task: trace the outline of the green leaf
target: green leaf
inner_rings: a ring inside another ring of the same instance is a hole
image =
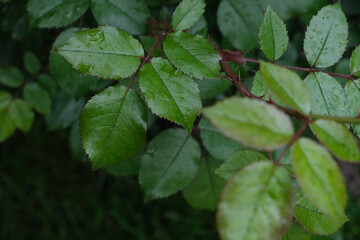
[[[64,0],[50,0],[46,1],[42,0],[29,0],[27,7],[28,13],[29,11],[30,25],[33,27],[48,28],[65,26],[74,21],[84,14],[88,7],[90,2],[89,0],[78,0],[74,1]]]
[[[51,110],[51,99],[48,93],[36,83],[30,83],[26,84],[23,90],[23,93],[24,97],[28,104],[38,112],[42,114],[46,115],[50,114]]]
[[[213,106],[205,108],[203,111],[204,115],[222,132],[233,139],[255,148],[270,150],[278,148],[284,145],[290,141],[294,133],[294,130],[290,118],[275,107],[262,101],[255,99],[232,97],[220,102]]]
[[[56,86],[53,80],[50,76],[51,75],[46,74],[42,74],[38,76],[37,81],[39,85],[49,93],[52,98],[55,97],[57,89],[56,90]]]
[[[294,72],[288,69],[273,64],[262,61],[260,63],[260,71],[263,79],[266,84],[273,93],[282,101],[291,107],[301,112],[306,115],[310,114],[311,108],[311,98],[310,91],[299,76]]]
[[[0,66],[0,83],[3,84],[8,87],[15,88],[21,86],[24,81],[24,77],[22,73],[18,68],[12,67],[8,67]]]
[[[3,111],[7,109],[10,104],[12,100],[12,95],[10,93],[3,91],[0,90],[0,111]]]
[[[302,226],[297,223],[293,223],[289,229],[283,236],[281,239],[282,240],[312,240],[313,238],[313,236],[306,231]]]
[[[226,182],[213,172],[221,165],[221,161],[215,159],[209,156],[201,159],[200,167],[196,177],[183,191],[184,197],[189,204],[193,207],[197,209],[205,209],[213,211],[215,210],[219,201],[220,194]]]
[[[346,95],[348,100],[349,111],[351,116],[355,117],[359,115],[360,107],[360,80],[355,80],[353,81],[349,80],[346,85],[345,88]],[[360,124],[354,124],[352,125],[354,132],[358,135],[356,136],[360,137]]]
[[[77,119],[77,121],[72,125],[69,136],[69,143],[73,159],[74,158],[80,160],[84,159],[88,160],[85,156],[85,152],[82,146],[80,132],[79,119]]]
[[[311,93],[312,99],[312,113],[315,114],[325,115],[332,116],[340,116],[345,117],[349,116],[349,110],[346,97],[345,92],[341,85],[336,81],[336,79],[325,73],[317,72],[319,73],[311,73],[306,77],[304,81]]]
[[[346,160],[353,162],[360,162],[360,152],[359,147],[354,137],[344,125],[333,121],[320,119],[314,122],[311,126],[319,140],[325,144],[325,146],[329,148],[337,157],[341,159]]]
[[[269,60],[274,61],[280,58],[285,52],[287,48],[289,39],[287,33],[286,26],[280,17],[272,10],[270,6],[268,6],[265,14],[264,18],[260,27],[259,34],[260,46],[265,55]]]
[[[148,8],[143,0],[92,0],[91,9],[94,16],[99,25],[108,25],[118,27],[126,32],[130,34],[142,34],[146,32],[146,27],[145,22],[150,16],[150,12]]]
[[[314,234],[325,235],[329,235],[335,233],[347,220],[346,215],[339,219],[334,218],[327,215],[322,212],[311,203],[303,194],[299,188],[295,194],[296,198],[295,207],[295,216],[297,219],[306,230]]]
[[[250,165],[239,172],[230,180],[223,191],[217,214],[217,227],[222,240],[274,239],[280,239],[290,224],[293,212],[293,201],[291,180],[284,169],[269,162],[257,162]]]
[[[264,155],[257,151],[251,150],[241,150],[230,156],[230,157],[226,162],[219,167],[215,172],[217,174],[226,180],[228,180],[232,177],[238,172],[248,165],[249,165],[254,162],[268,160]]]
[[[293,157],[293,163],[294,171],[302,189],[306,196],[323,212],[338,219],[343,217],[347,199],[346,189],[342,175],[336,163],[326,149],[312,140],[304,138],[301,138],[294,144],[292,153]]]
[[[208,35],[208,33],[207,22],[204,16],[201,16],[197,22],[189,29],[189,33],[194,34],[192,35],[198,34],[204,36],[202,37],[207,37]]]
[[[62,32],[60,35],[59,35],[54,43],[50,52],[49,65],[51,75],[53,78],[62,89],[71,95],[75,97],[79,97],[83,96],[92,91],[98,90],[99,87],[102,82],[103,81],[99,78],[82,74],[73,69],[69,63],[64,60],[55,50],[67,43],[70,37],[74,36],[74,33],[79,30],[76,28],[70,28]]]
[[[183,74],[173,67],[170,62],[165,59],[159,58],[153,58],[149,63],[144,65],[140,73],[140,83],[141,91],[153,113],[161,117],[177,123],[185,127],[190,133],[197,115],[199,115],[202,107],[198,88],[194,80]]]
[[[80,128],[83,145],[93,164],[92,166],[94,170],[112,164],[122,162],[130,158],[138,152],[145,142],[145,138],[147,119],[147,112],[145,104],[137,93],[131,89],[127,89],[122,86],[118,85],[109,87],[96,95],[89,100],[81,114],[80,119]]]
[[[227,90],[233,84],[228,79],[220,78],[210,78],[212,79],[196,80],[196,82],[200,91],[200,95],[202,99],[210,99],[214,98]]]
[[[327,6],[322,8],[311,20],[305,34],[304,45],[305,56],[311,66],[323,68],[331,66],[337,62],[342,56],[347,44],[348,28],[346,17],[342,11],[340,1],[336,4]]]
[[[259,4],[261,5],[262,9],[266,9],[266,8],[269,4],[273,10],[282,18],[286,20],[294,16],[306,14],[317,1],[318,0],[304,0],[300,1],[288,0],[258,0]]]
[[[357,77],[360,77],[360,46],[357,46],[353,51],[350,60],[350,69],[351,75],[353,75]]]
[[[177,128],[166,130],[158,135],[149,143],[145,154],[143,155],[140,167],[139,178],[140,183],[145,194],[144,198],[146,202],[156,198],[161,198],[169,196],[183,189],[195,176],[197,172],[201,152],[198,143],[192,138],[188,134],[185,130]]]
[[[121,30],[110,26],[99,26],[101,27],[88,30],[75,32],[73,37],[68,40],[67,44],[58,49],[58,53],[62,56],[77,70],[82,73],[101,77],[107,79],[121,79],[129,76],[134,73],[140,64],[140,58],[144,56],[144,51],[139,41]]]
[[[198,127],[200,131],[200,135],[202,143],[206,149],[214,158],[223,160],[227,159],[235,152],[245,147],[236,141],[233,140],[225,136],[218,130],[205,118],[201,118]]]
[[[25,51],[23,57],[24,64],[25,68],[30,74],[35,75],[39,72],[41,68],[41,64],[39,60],[33,53],[29,51]]]
[[[9,114],[11,119],[15,125],[17,127],[26,133],[29,131],[33,123],[34,119],[34,113],[25,101],[21,99],[16,99],[10,104],[9,109]]]
[[[13,134],[15,130],[15,126],[9,115],[6,111],[0,111],[0,142],[2,142]]]
[[[175,10],[172,19],[172,26],[175,31],[181,31],[189,28],[193,25],[194,25],[204,12],[205,10],[205,1],[203,0],[183,0],[178,6]]]
[[[220,74],[220,66],[219,62],[221,58],[218,52],[208,43],[206,41],[202,36],[198,35],[193,35],[183,32],[175,32],[177,33],[170,34],[166,37],[163,43],[164,50],[168,58],[175,66],[186,74],[200,79],[207,78],[217,78]]]

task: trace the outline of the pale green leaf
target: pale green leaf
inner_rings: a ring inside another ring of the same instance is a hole
[[[197,172],[201,152],[198,143],[193,138],[188,135],[187,131],[176,128],[164,131],[161,133],[149,143],[145,154],[143,155],[140,167],[139,178],[140,183],[145,194],[145,202],[156,198],[161,198],[169,196],[183,189],[195,176]]]
[[[4,140],[8,138],[13,134],[15,130],[15,126],[9,115],[6,111],[0,111],[0,143],[4,141]]]
[[[204,12],[205,10],[205,1],[203,0],[183,0],[178,6],[175,10],[172,19],[172,26],[175,31],[181,31],[189,28],[193,25],[194,25]]]
[[[323,212],[338,219],[343,217],[347,199],[346,187],[345,186],[342,174],[334,160],[324,147],[309,139],[301,138],[294,145],[292,151],[294,171],[301,187],[306,196],[313,202],[315,206],[319,208]]]
[[[190,133],[197,115],[199,115],[202,107],[199,91],[194,80],[177,70],[170,62],[165,59],[159,58],[153,58],[149,63],[144,65],[140,73],[140,85],[141,91],[145,99],[153,113],[161,117],[177,123],[185,127]]]
[[[230,157],[226,162],[219,167],[219,168],[214,172],[226,180],[228,180],[232,177],[239,171],[248,165],[254,162],[260,161],[264,161],[268,160],[264,155],[257,151],[251,150],[241,150],[230,156]]]
[[[88,30],[75,32],[73,37],[68,40],[67,44],[58,49],[58,53],[62,56],[77,70],[82,73],[98,76],[107,79],[121,79],[129,76],[134,73],[140,64],[140,58],[144,56],[144,51],[139,41],[121,30],[110,26],[99,26],[101,27]]]
[[[348,28],[346,17],[342,11],[340,3],[339,1],[338,3],[324,7],[312,18],[305,34],[304,45],[305,56],[311,66],[323,68],[331,66],[337,62],[342,56],[347,44]]]
[[[232,82],[227,79],[221,78],[210,78],[212,79],[196,80],[196,82],[200,91],[200,95],[202,99],[210,99],[214,98],[227,90],[232,84]]]
[[[77,19],[84,14],[88,7],[91,0],[78,0],[74,1],[72,0],[29,0],[27,7],[29,13],[30,25],[34,27],[46,28],[57,27],[61,27],[69,24]]]
[[[76,28],[69,28],[64,31],[59,35],[54,43],[50,52],[49,63],[50,73],[53,78],[62,89],[71,95],[75,97],[79,97],[83,96],[92,91],[97,90],[102,82],[103,81],[99,78],[82,74],[72,68],[70,64],[63,59],[55,50],[62,46],[68,41],[70,37],[74,36],[74,33],[79,30]]]
[[[40,61],[39,60],[33,53],[29,51],[25,51],[23,57],[24,64],[25,68],[30,74],[35,75],[40,71],[41,65]]]
[[[344,125],[330,120],[319,119],[314,122],[311,126],[319,140],[324,143],[324,145],[332,151],[337,157],[341,159],[346,160],[353,162],[360,162],[360,152],[359,147],[354,137]]]
[[[8,87],[14,88],[18,87],[22,85],[24,81],[24,77],[22,73],[19,69],[14,67],[10,67],[0,66],[0,83],[3,84]]]
[[[272,10],[270,6],[268,6],[263,20],[259,32],[259,36],[260,46],[265,55],[269,60],[274,61],[280,58],[285,52],[287,48],[289,39],[287,33],[286,26],[280,17]]]
[[[315,114],[333,116],[340,116],[345,117],[349,116],[349,109],[344,89],[342,87],[333,77],[325,73],[317,72],[319,73],[311,73],[306,77],[304,81],[311,93],[312,99],[312,113]]]
[[[221,58],[218,52],[208,43],[206,41],[202,36],[198,35],[193,35],[183,32],[176,32],[167,36],[163,43],[164,50],[168,58],[175,66],[186,74],[200,79],[207,78],[217,78],[220,74],[220,66],[219,62]]]
[[[122,162],[130,158],[138,152],[145,142],[145,138],[147,119],[147,113],[145,104],[137,93],[131,89],[127,89],[122,86],[118,85],[113,87],[109,87],[91,98],[86,105],[80,116],[80,126],[82,141],[83,145],[93,164],[93,169],[97,169],[112,164]]]
[[[145,0],[92,0],[91,7],[92,12],[95,18],[99,25],[108,25],[118,27],[126,32],[130,34],[142,34],[146,32],[146,26],[145,22],[150,16],[150,12],[144,1]]]
[[[16,99],[10,104],[8,112],[10,116],[10,118],[13,122],[17,128],[21,129],[25,133],[29,131],[33,123],[34,119],[34,113],[25,101],[21,99]]]
[[[360,80],[355,80],[353,81],[348,81],[345,87],[345,90],[348,101],[349,106],[350,116],[355,117],[359,115],[360,111]],[[353,124],[352,126],[354,131],[360,139],[360,124]]]
[[[213,158],[209,156],[201,159],[200,167],[198,171],[197,175],[193,181],[183,190],[183,195],[187,202],[193,207],[199,209],[215,210],[217,206],[220,196],[220,194],[226,182],[213,172],[219,167],[222,162]]]
[[[297,223],[293,223],[288,230],[283,236],[281,239],[282,240],[312,240],[313,238],[313,236],[305,230],[302,226]]]
[[[357,46],[353,51],[350,60],[350,70],[351,74],[356,76],[359,77],[360,77],[360,46]]]
[[[26,84],[23,90],[23,93],[24,97],[28,104],[38,112],[42,114],[46,115],[50,114],[51,110],[51,99],[48,93],[36,83],[30,83]]]
[[[238,142],[231,139],[225,136],[217,129],[204,117],[200,121],[198,127],[200,131],[200,135],[202,143],[206,149],[214,158],[223,160],[227,159],[234,153],[239,150],[245,147]]]
[[[269,162],[257,162],[250,165],[239,172],[230,180],[223,191],[217,214],[217,227],[222,240],[269,240],[280,239],[287,229],[290,224],[293,213],[293,201],[291,180],[284,169]]]
[[[203,110],[204,115],[222,132],[233,139],[255,148],[270,150],[278,148],[284,145],[290,141],[294,133],[294,130],[290,118],[275,107],[262,101],[255,99],[233,97],[220,102],[213,106],[208,107]]]
[[[303,194],[299,188],[295,194],[296,198],[295,207],[295,216],[297,219],[306,230],[314,234],[327,235],[334,233],[347,221],[346,215],[339,219],[334,218],[327,215],[322,212],[311,203]]]
[[[3,110],[7,109],[10,104],[12,100],[12,95],[10,93],[3,91],[0,90],[0,111],[5,111]]]
[[[260,71],[263,79],[266,84],[271,91],[282,101],[291,107],[301,112],[306,115],[310,114],[311,108],[311,98],[310,91],[299,76],[294,72],[288,69],[273,64],[262,61],[260,63]]]

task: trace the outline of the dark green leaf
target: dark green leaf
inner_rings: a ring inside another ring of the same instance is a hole
[[[153,113],[183,126],[191,132],[194,121],[197,115],[199,115],[202,107],[198,88],[194,80],[183,74],[171,65],[171,63],[164,59],[160,58],[153,58],[150,63],[144,65],[140,73],[140,83],[141,91]]]
[[[211,78],[213,79],[195,80],[198,85],[200,91],[200,95],[202,99],[210,99],[214,98],[227,90],[232,84],[228,79],[220,78]]]
[[[275,239],[280,239],[290,224],[293,213],[293,201],[291,180],[284,169],[269,162],[257,162],[250,165],[239,172],[230,180],[223,191],[217,214],[217,227],[222,240]]]
[[[189,29],[189,33],[194,34],[194,35],[197,34],[204,36],[202,37],[207,37],[208,35],[207,23],[205,17],[203,16],[201,16],[197,22]]]
[[[94,16],[99,25],[108,25],[118,27],[126,32],[130,34],[142,34],[146,32],[146,27],[145,22],[150,16],[150,12],[148,8],[143,0],[92,0],[91,9]]]
[[[9,112],[10,118],[13,122],[17,128],[21,129],[25,133],[29,131],[33,123],[34,119],[34,113],[25,101],[21,99],[16,99],[10,104],[9,108]]]
[[[26,84],[23,90],[23,93],[24,97],[28,104],[38,112],[42,114],[46,115],[50,114],[51,110],[51,99],[48,93],[36,83],[30,83]]]
[[[259,152],[252,150],[241,150],[230,156],[231,157],[214,172],[226,180],[228,180],[232,177],[239,171],[248,165],[254,162],[260,161],[264,161],[268,160],[264,155]]]
[[[140,182],[145,194],[145,201],[169,196],[183,189],[195,176],[197,172],[201,152],[198,143],[193,138],[189,137],[187,131],[176,128],[164,131],[161,133],[149,143],[145,154],[143,155],[141,163],[139,176]]]
[[[6,111],[0,111],[0,142],[2,142],[13,134],[15,130],[15,126],[9,115]]]
[[[348,27],[346,17],[342,11],[340,1],[336,4],[327,6],[321,9],[312,19],[306,31],[304,42],[304,49],[306,58],[311,66],[320,67],[322,68],[331,66],[337,62],[341,57],[347,45]]]
[[[313,5],[320,0],[304,0],[300,1],[288,0],[260,0],[258,1],[262,8],[262,9],[266,9],[266,8],[269,4],[273,10],[282,18],[286,20],[294,16],[298,15],[302,15],[308,12]]]
[[[99,26],[101,27],[88,30],[75,32],[73,37],[68,40],[67,44],[58,49],[58,53],[62,56],[79,72],[97,76],[107,79],[121,79],[129,76],[134,73],[140,64],[140,58],[144,56],[144,51],[141,44],[136,39],[117,28],[106,26]]]
[[[311,109],[311,98],[310,91],[299,76],[294,72],[288,69],[273,64],[262,61],[260,63],[260,71],[263,79],[266,84],[273,93],[282,101],[291,107],[296,109],[306,115],[310,113]]]
[[[54,82],[51,77],[47,74],[42,74],[38,77],[37,81],[39,85],[49,93],[51,97],[55,97],[56,93],[56,86]]]
[[[220,74],[220,66],[219,62],[221,58],[218,52],[208,43],[206,41],[202,36],[198,35],[193,35],[183,32],[176,32],[167,36],[163,43],[165,53],[168,58],[175,66],[186,74],[200,79],[207,78],[217,78]]]
[[[70,147],[71,149],[72,155],[75,159],[79,159],[80,160],[85,158],[85,152],[82,146],[80,132],[79,120],[77,120],[73,125],[70,131],[69,140]]]
[[[10,104],[12,100],[12,95],[10,93],[3,91],[0,90],[0,111],[5,111],[3,110],[7,109]]]
[[[24,77],[21,71],[18,69],[14,67],[8,67],[0,66],[0,83],[6,85],[4,86],[15,88],[21,86],[21,85],[24,81]]]
[[[24,64],[25,68],[30,74],[35,75],[39,72],[41,68],[41,64],[39,60],[33,53],[29,51],[25,51],[23,57]]]
[[[293,223],[289,229],[283,236],[281,239],[282,240],[312,240],[313,238],[313,236],[306,231],[302,226],[297,223]]]
[[[118,85],[113,87],[109,87],[96,95],[89,100],[80,116],[80,126],[82,141],[83,145],[93,164],[93,169],[97,169],[112,164],[122,162],[130,158],[138,152],[144,144],[147,120],[147,114],[146,107],[139,95],[133,89],[127,89],[122,86]]]
[[[205,10],[205,1],[203,0],[183,0],[178,6],[175,10],[172,19],[172,26],[175,31],[181,31],[189,28],[193,25],[194,25],[204,12]]]
[[[260,28],[259,33],[260,46],[265,55],[269,60],[274,61],[280,58],[285,52],[287,48],[289,39],[287,33],[286,26],[277,14],[272,10],[270,6],[268,6],[263,20]]]
[[[300,138],[294,145],[292,150],[293,160],[293,165],[297,178],[304,193],[314,204],[317,207],[323,212],[338,219],[342,219],[344,215],[344,210],[346,205],[347,197],[346,189],[342,175],[336,163],[326,149],[312,140],[304,138]]]
[[[219,200],[221,192],[226,182],[213,172],[221,165],[221,161],[211,158],[213,157],[208,156],[201,159],[200,167],[197,175],[190,185],[183,190],[183,194],[187,202],[193,207],[199,209],[215,210]]]

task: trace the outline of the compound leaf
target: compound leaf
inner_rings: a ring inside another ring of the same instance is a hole
[[[146,151],[142,158],[139,175],[140,183],[145,193],[145,201],[169,196],[184,188],[195,176],[197,172],[201,152],[198,143],[193,138],[188,135],[187,131],[178,128],[174,128],[162,132],[149,143]]]
[[[21,99],[16,99],[10,104],[9,109],[9,114],[11,119],[15,125],[15,126],[21,130],[25,133],[29,131],[33,123],[34,119],[34,113],[25,101]]]
[[[24,97],[28,104],[38,112],[42,114],[47,115],[51,113],[51,100],[50,96],[47,92],[47,91],[42,88],[36,83],[30,83],[26,84],[23,90],[23,93]]]
[[[93,169],[97,169],[112,164],[122,162],[130,158],[138,152],[145,142],[145,138],[147,119],[147,113],[145,104],[137,93],[131,89],[127,89],[122,86],[118,85],[116,86],[107,88],[90,99],[86,105],[80,116],[80,128],[83,145],[93,164]]]
[[[294,131],[290,118],[275,107],[262,101],[255,99],[233,97],[217,103],[214,106],[208,107],[203,110],[204,115],[222,132],[226,135],[238,141],[255,148],[260,149],[267,149],[267,150],[279,148],[289,142],[293,135]]]
[[[293,212],[293,201],[291,181],[286,172],[282,167],[277,167],[273,164],[269,162],[257,162],[250,165],[239,172],[230,180],[223,191],[217,214],[217,227],[222,240],[272,239],[280,239],[290,224]]]
[[[73,37],[68,40],[67,44],[58,49],[58,53],[62,56],[77,70],[82,73],[101,77],[107,79],[121,79],[129,76],[134,73],[140,64],[140,58],[144,56],[144,51],[139,41],[121,30],[110,26],[100,26],[100,27],[89,30],[75,32]]]
[[[172,19],[172,26],[175,31],[181,31],[189,28],[193,25],[194,25],[204,12],[205,10],[205,1],[203,0],[183,0],[178,6],[175,10]]]
[[[201,100],[198,88],[194,80],[180,72],[167,60],[160,58],[153,58],[149,63],[144,65],[140,73],[140,85],[141,91],[153,113],[183,126],[190,132],[196,117],[200,113],[202,105],[201,104]]]

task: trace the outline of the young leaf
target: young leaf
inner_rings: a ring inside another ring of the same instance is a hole
[[[341,85],[337,82],[335,78],[325,73],[317,72],[319,73],[311,73],[306,77],[304,81],[311,93],[312,99],[312,113],[315,114],[325,115],[332,116],[340,116],[345,117],[349,116],[349,110],[346,97],[345,92]]]
[[[286,233],[285,233],[281,239],[282,240],[312,240],[313,238],[313,236],[305,230],[302,226],[295,222],[290,226],[290,227]]]
[[[352,53],[350,61],[350,69],[351,75],[353,75],[357,77],[360,77],[360,46],[357,46]]]
[[[74,21],[82,15],[83,15],[89,6],[90,0],[78,0],[74,1],[62,0],[50,0],[46,1],[40,0],[29,0],[27,8],[28,12],[29,12],[30,24],[33,27],[47,28],[64,26]]]
[[[306,115],[310,114],[311,108],[311,98],[310,91],[299,76],[294,72],[288,69],[269,63],[262,61],[260,63],[260,71],[263,79],[266,84],[273,93],[282,101],[291,107],[301,112]]]
[[[213,106],[205,108],[203,111],[204,115],[222,132],[233,139],[255,148],[270,150],[278,148],[284,145],[290,141],[294,133],[294,130],[290,118],[275,107],[262,101],[255,99],[233,97],[217,103]]]
[[[311,20],[305,34],[304,45],[305,56],[312,67],[318,67],[323,68],[331,66],[337,62],[341,57],[347,45],[348,27],[346,18],[341,8],[340,1],[336,4],[327,6],[321,9]]]
[[[64,31],[59,35],[54,43],[50,52],[49,63],[50,73],[53,78],[62,89],[71,95],[78,98],[83,96],[90,92],[98,89],[103,80],[99,78],[92,76],[82,74],[72,68],[70,64],[63,59],[56,50],[57,49],[67,43],[67,42],[74,34],[79,29],[75,28],[69,28]]]
[[[264,18],[260,27],[259,34],[260,46],[265,55],[269,60],[274,61],[280,58],[285,52],[287,48],[289,39],[287,33],[286,26],[280,17],[272,10],[270,6],[268,6],[265,14]]]
[[[0,90],[0,111],[3,111],[7,109],[10,104],[12,100],[12,95],[10,93],[3,91]]]
[[[351,116],[355,117],[359,115],[360,109],[360,80],[355,80],[353,81],[349,80],[345,86],[345,90],[349,105],[350,116]],[[358,135],[356,136],[360,137],[360,124],[354,124],[352,125],[354,132]]]
[[[306,196],[323,212],[340,220],[344,215],[344,211],[347,199],[346,189],[342,175],[337,165],[325,148],[310,139],[300,138],[294,145],[292,151],[294,171],[302,189]]]
[[[219,62],[221,58],[218,52],[208,43],[206,41],[202,36],[198,35],[193,35],[183,32],[175,32],[177,33],[170,34],[166,37],[163,43],[164,50],[168,58],[174,65],[176,67],[183,72],[188,75],[199,79],[208,78],[217,78],[220,74],[220,66]]]
[[[80,72],[108,79],[121,79],[129,76],[134,73],[140,64],[140,58],[144,56],[144,51],[141,44],[136,39],[119,29],[108,26],[102,26],[90,30],[80,31],[76,32],[72,38],[70,38],[66,45],[63,46],[58,49],[58,53],[66,59],[74,68]]]
[[[200,120],[198,127],[200,130],[200,134],[201,140],[203,144],[206,149],[214,158],[223,160],[227,159],[235,152],[245,147],[238,142],[231,139],[225,136],[217,129],[204,117]]]
[[[195,178],[183,191],[184,197],[189,204],[193,207],[199,209],[205,209],[213,211],[216,209],[220,196],[220,194],[226,182],[213,172],[221,165],[221,161],[214,159],[211,157],[204,157],[201,161],[199,170]]]
[[[314,234],[325,235],[329,235],[336,232],[347,220],[347,216],[337,219],[325,214],[313,205],[303,194],[299,188],[295,194],[296,199],[295,206],[295,216],[297,219],[306,230]]]
[[[248,165],[249,165],[254,162],[263,161],[269,160],[264,156],[264,155],[257,151],[251,150],[241,150],[231,155],[231,156],[228,160],[217,169],[216,169],[215,173],[220,176],[226,180],[228,180],[232,177],[238,172]]]
[[[3,84],[8,87],[15,88],[21,86],[24,81],[24,77],[22,73],[18,68],[12,67],[6,67],[0,66],[0,83]]]
[[[24,64],[25,68],[30,74],[35,75],[40,71],[41,65],[41,64],[39,60],[33,53],[29,51],[25,51],[23,56]]]
[[[48,93],[36,83],[29,83],[27,84],[26,84],[23,90],[23,93],[24,97],[28,104],[38,112],[42,114],[47,115],[51,113],[51,99]]]
[[[165,59],[159,58],[153,58],[149,63],[144,65],[140,73],[140,85],[141,91],[153,113],[159,116],[175,122],[185,127],[190,133],[196,117],[200,113],[202,105],[201,104],[201,100],[197,86],[194,80],[185,75],[176,69],[170,62]]]
[[[9,115],[6,111],[0,111],[0,143],[2,142],[13,134],[15,130],[15,126]]]
[[[280,239],[290,224],[293,212],[293,201],[291,180],[284,169],[269,162],[257,162],[250,165],[239,172],[230,180],[223,191],[217,214],[217,227],[222,240],[237,240],[260,239]]]
[[[181,31],[189,28],[193,25],[194,25],[204,12],[205,10],[205,1],[203,0],[183,0],[178,6],[175,10],[172,19],[172,26],[175,31]]]
[[[29,131],[33,123],[34,119],[34,114],[33,112],[26,102],[20,99],[16,99],[10,104],[9,109],[9,114],[11,119],[15,125],[17,127],[23,131],[25,133]]]
[[[333,121],[320,119],[314,122],[311,126],[319,140],[325,144],[325,146],[329,148],[337,157],[341,159],[346,160],[353,162],[360,162],[360,150],[355,138],[353,136],[345,126],[339,123]]]
[[[191,137],[189,137],[187,131],[176,128],[164,131],[151,141],[148,145],[146,152],[143,156],[140,167],[139,180],[145,194],[145,201],[149,201],[156,198],[160,198],[169,196],[183,189],[195,176],[197,172],[201,152],[198,143]]]
[[[82,142],[86,152],[92,161],[94,170],[112,164],[122,162],[130,158],[138,152],[145,142],[145,138],[147,119],[147,113],[145,104],[136,92],[131,89],[127,89],[122,86],[118,85],[113,87],[109,87],[96,95],[89,100],[80,116],[80,127]]]
[[[121,29],[130,34],[142,34],[146,32],[146,26],[145,22],[150,16],[150,12],[144,1],[145,0],[136,0],[138,1],[130,0],[92,0],[91,6],[91,10],[95,18],[99,25],[108,25],[120,28]]]

